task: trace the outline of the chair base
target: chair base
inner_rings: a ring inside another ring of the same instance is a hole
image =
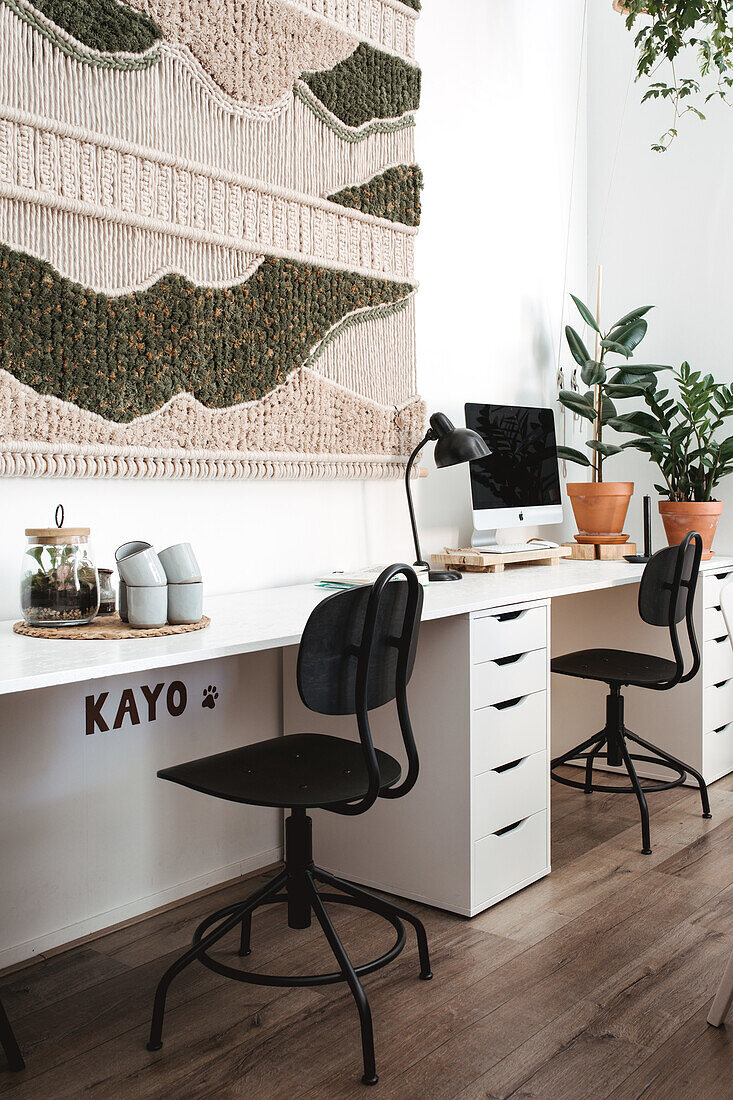
[[[148,1051],[160,1051],[167,992],[172,980],[192,962],[198,961],[213,971],[236,981],[271,987],[313,987],[346,981],[355,1000],[360,1019],[364,1071],[361,1082],[368,1085],[377,1084],[371,1012],[360,978],[386,966],[400,954],[406,943],[405,922],[411,923],[416,932],[420,963],[420,978],[427,981],[432,978],[427,936],[422,922],[411,913],[346,880],[341,879],[315,866],[312,859],[312,825],[304,810],[295,810],[286,821],[286,850],[285,869],[248,898],[223,908],[205,918],[195,930],[191,948],[174,963],[162,977],[156,992]],[[309,928],[314,912],[338,964],[338,970],[325,973],[302,975],[265,974],[229,966],[208,954],[211,948],[234,929],[240,928],[239,957],[251,955],[251,925],[253,912],[261,905],[283,903],[287,905],[289,927],[297,929]],[[324,906],[323,901],[354,906],[377,914],[392,924],[397,934],[391,948],[375,959],[356,967],[352,965]],[[341,891],[324,893],[318,890],[316,882]]]
[[[595,792],[635,794],[640,808],[642,835],[642,854],[651,855],[649,812],[645,795],[682,786],[690,775],[696,780],[700,791],[704,819],[712,818],[706,782],[698,771],[627,729],[624,723],[624,699],[619,685],[611,684],[607,704],[607,718],[604,730],[553,760],[551,764],[551,776],[554,781],[582,790],[589,794]],[[593,767],[595,759],[605,759],[612,767],[624,766],[631,782],[628,787],[595,782],[593,778]],[[665,768],[674,773],[674,778],[667,780],[640,781],[633,762],[649,763]],[[557,769],[563,766],[585,766],[585,778],[582,782],[557,774]],[[627,740],[645,749],[645,753],[629,752]]]

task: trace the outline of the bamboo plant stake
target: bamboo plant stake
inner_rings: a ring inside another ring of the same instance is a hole
[[[594,405],[596,416],[594,423],[594,440],[600,443],[602,434],[602,393],[600,384],[594,385]],[[600,451],[595,451],[592,467],[592,483],[601,483],[603,479],[602,468],[603,457]],[[602,290],[602,267],[599,263],[597,270],[597,287],[596,318],[598,330],[600,330]],[[600,361],[601,351],[601,332],[596,330],[595,339],[595,358],[596,362]]]

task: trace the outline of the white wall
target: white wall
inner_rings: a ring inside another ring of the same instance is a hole
[[[419,53],[424,73],[424,98],[418,126],[418,156],[425,173],[424,220],[419,247],[419,381],[430,410],[441,408],[460,422],[464,400],[551,401],[562,303],[583,0],[549,3],[545,0],[454,0],[425,4],[420,24]],[[146,538],[159,546],[185,538],[195,542],[210,593],[305,580],[322,570],[394,558],[412,559],[403,488],[399,483],[323,482],[212,482],[53,480],[4,480],[0,485],[3,530],[0,542],[0,619],[18,614],[17,583],[25,527],[50,524],[57,502],[64,501],[68,523],[91,525],[99,564],[112,564],[115,545],[128,538]],[[470,517],[466,467],[432,473],[417,489],[426,552],[469,536]],[[585,152],[582,114],[570,248],[570,286],[579,286],[585,277]]]
[[[733,109],[710,103],[705,123],[688,116],[681,124],[680,135],[665,155],[652,152],[649,145],[671,124],[668,107],[640,103],[646,85],[630,83],[634,58],[632,40],[623,19],[612,10],[610,0],[590,3],[588,83],[589,136],[588,141],[588,285],[593,286],[595,264],[600,260],[604,268],[604,313],[611,321],[636,305],[654,303],[657,307],[649,316],[649,334],[636,356],[642,362],[680,364],[684,359],[723,382],[733,382],[733,368],[727,322],[733,281],[730,258],[733,241],[733,221],[730,216],[733,175]],[[607,478],[635,480],[637,487],[629,529],[639,536],[642,491],[654,493],[655,469],[642,454],[631,451],[607,463]],[[722,484],[718,494],[726,504],[716,543],[720,552],[733,543],[733,482]],[[663,531],[657,515],[655,526],[656,546],[664,545]]]

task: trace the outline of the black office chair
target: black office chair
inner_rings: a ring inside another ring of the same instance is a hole
[[[158,776],[215,797],[247,804],[290,809],[285,825],[285,869],[246,899],[209,915],[195,930],[192,947],[166,971],[157,987],[148,1050],[160,1050],[167,991],[173,979],[194,960],[227,977],[256,985],[288,987],[310,987],[347,981],[360,1016],[365,1085],[377,1083],[371,1012],[360,978],[392,962],[405,946],[404,920],[413,925],[417,936],[421,980],[432,978],[426,932],[421,921],[407,911],[314,865],[312,851],[312,823],[306,812],[313,807],[344,815],[360,815],[372,807],[378,797],[394,799],[407,794],[417,781],[419,762],[408,711],[406,688],[413,670],[424,591],[411,567],[399,564],[386,568],[373,586],[339,592],[325,599],[313,610],[304,630],[297,663],[297,688],[306,707],[319,714],[356,715],[359,741],[318,734],[300,734],[273,739],[162,770]],[[338,971],[323,974],[295,976],[258,974],[231,967],[209,956],[209,950],[229,932],[241,927],[239,956],[250,955],[251,917],[258,905],[286,902],[290,928],[308,929],[314,912],[338,964]],[[324,907],[324,901],[357,906],[388,919],[397,933],[394,945],[385,954],[361,966],[353,966]],[[373,746],[368,712],[394,699],[409,767],[402,783],[400,765],[393,757]],[[341,892],[320,894],[316,881]]]
[[[682,785],[691,774],[699,785],[704,818],[711,818],[707,786],[698,771],[625,728],[623,687],[632,686],[655,690],[668,690],[693,678],[700,669],[700,654],[693,623],[693,608],[702,550],[702,539],[698,533],[690,533],[679,546],[665,548],[652,556],[645,567],[639,590],[638,606],[641,619],[650,625],[669,627],[674,660],[618,650],[594,649],[571,653],[552,660],[552,671],[563,675],[599,681],[608,685],[605,729],[552,761],[551,772],[553,780],[587,792],[636,793],[641,813],[643,854],[651,854],[649,813],[645,795]],[[631,787],[602,784],[593,781],[593,763],[596,758],[604,759],[612,766],[624,765],[631,781]],[[672,780],[641,783],[634,767],[635,760],[668,768],[677,774]],[[693,664],[686,673],[677,625],[685,618]],[[585,781],[581,782],[556,773],[560,766],[585,762]],[[627,747],[628,740],[647,750],[647,754],[630,753]]]
[[[0,1044],[4,1052],[10,1069],[14,1071],[20,1071],[25,1069],[25,1064],[19,1047],[8,1018],[1,1001],[0,1002]]]

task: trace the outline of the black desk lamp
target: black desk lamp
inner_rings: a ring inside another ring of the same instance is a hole
[[[415,449],[409,459],[406,472],[406,487],[408,503],[416,554],[416,565],[427,567],[430,581],[450,581],[462,579],[462,574],[452,570],[430,570],[427,562],[423,560],[419,540],[411,489],[411,472],[416,459],[426,444],[431,441],[436,441],[434,456],[436,467],[443,468],[486,457],[491,453],[481,436],[474,431],[466,428],[456,428],[444,413],[434,413],[430,418],[430,426],[425,436]]]

